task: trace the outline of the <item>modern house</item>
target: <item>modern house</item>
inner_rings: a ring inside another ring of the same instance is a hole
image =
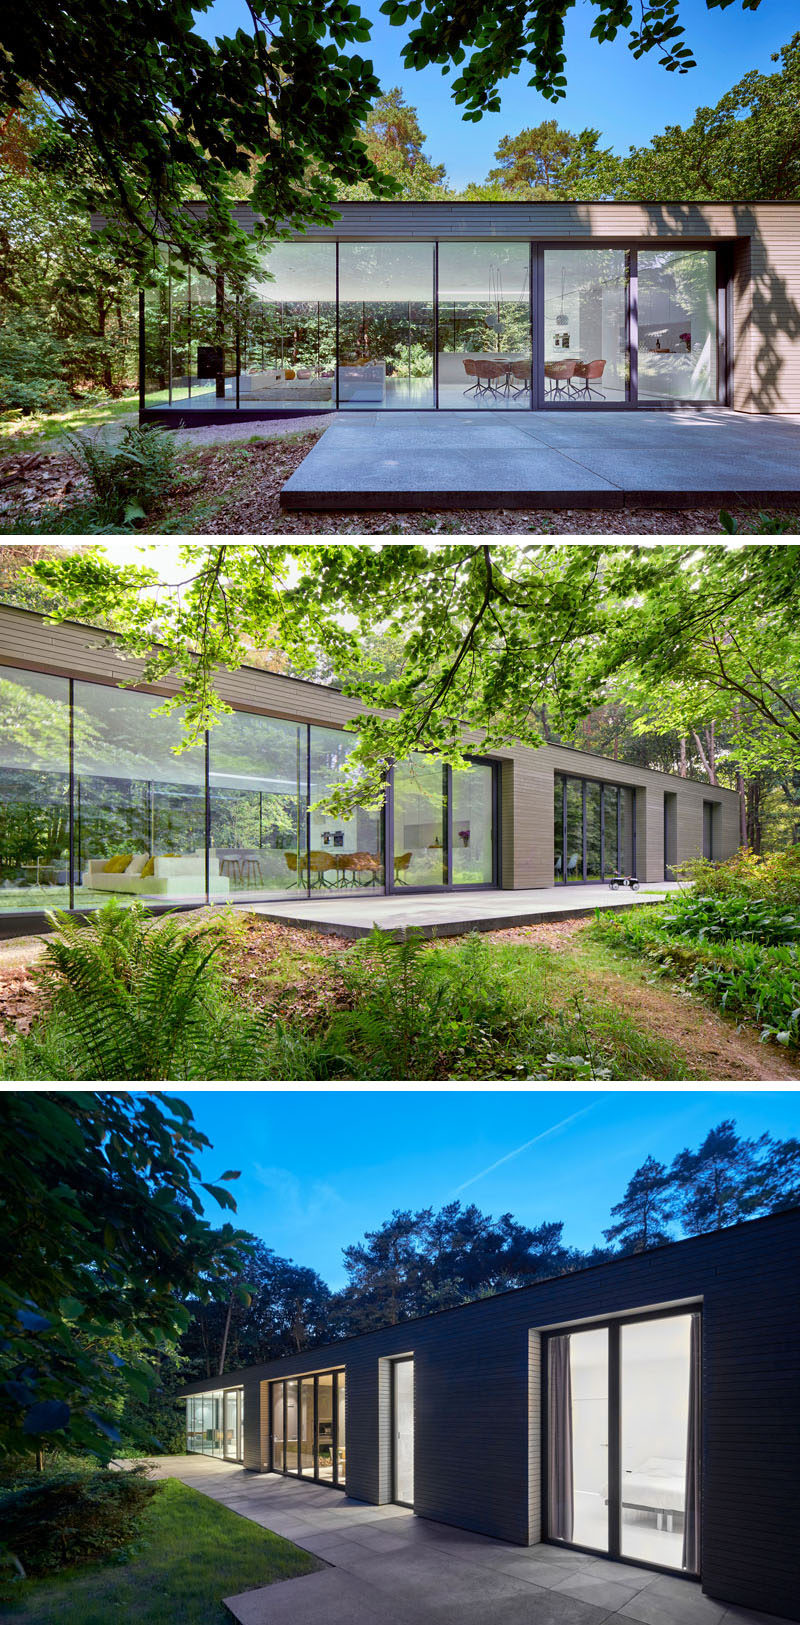
[[[364,708],[334,688],[251,668],[220,674],[219,690],[233,709],[198,748],[176,756],[180,722],[152,712],[175,687],[137,685],[137,663],[116,651],[110,634],[77,624],[49,625],[41,615],[0,605],[0,921],[4,930],[33,929],[45,908],[92,909],[110,896],[140,896],[156,908],[230,900],[302,899],[339,889],[366,900],[380,893],[581,886],[618,873],[662,883],[675,865],[700,854],[718,860],[735,852],[738,842],[738,796],[726,789],[556,745],[506,747],[484,755],[477,740],[471,768],[458,772],[425,756],[396,764],[389,776],[384,808],[336,820],[315,806],[339,778],[355,739],[344,726]]]
[[[800,412],[800,202],[622,203],[609,202],[467,203],[342,203],[333,226],[315,226],[266,247],[246,296],[233,295],[222,276],[211,278],[166,260],[156,285],[141,296],[140,407],[142,420],[174,425],[333,411],[436,410],[598,412],[723,404],[748,414]],[[242,203],[234,217],[250,233],[256,216]]]
[[[719,1602],[800,1620],[800,1293],[800,1208],[686,1240],[249,1368],[186,1385],[187,1448],[243,1464],[250,1471],[282,1473],[331,1486],[363,1502],[409,1505],[417,1515],[527,1547],[544,1541],[700,1580],[703,1592]]]

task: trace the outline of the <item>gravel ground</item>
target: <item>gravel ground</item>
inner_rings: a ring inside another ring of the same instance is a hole
[[[310,430],[322,430],[329,426],[335,414],[325,413],[299,418],[289,418],[285,421],[271,420],[261,425],[257,422],[210,425],[173,431],[176,443],[190,447],[219,443],[223,445],[234,441],[270,440],[278,436]]]

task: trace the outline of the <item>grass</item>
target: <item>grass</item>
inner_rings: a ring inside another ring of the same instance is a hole
[[[110,1621],[124,1621],[128,1625],[220,1625],[231,1619],[221,1602],[223,1597],[311,1572],[321,1566],[313,1556],[174,1479],[167,1479],[144,1513],[140,1544],[122,1562],[74,1569],[52,1579],[24,1582],[5,1593],[14,1599],[4,1610],[3,1619],[28,1625],[110,1625]]]
[[[69,449],[66,437],[68,433],[114,425],[120,426],[119,419],[129,418],[132,422],[138,420],[138,392],[116,398],[110,397],[75,405],[63,412],[0,417],[0,453],[16,455],[38,450],[52,452]]]

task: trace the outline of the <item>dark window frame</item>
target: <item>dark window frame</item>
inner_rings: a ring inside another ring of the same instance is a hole
[[[637,794],[639,786],[621,783],[611,779],[602,779],[597,776],[557,769],[554,773],[553,792],[553,826],[555,830],[556,804],[556,790],[560,779],[562,788],[561,811],[562,870],[560,875],[554,874],[553,884],[557,886],[573,887],[602,884],[609,878],[605,862],[605,790],[617,790],[616,826],[617,869],[613,872],[622,874],[622,801],[620,792],[630,792],[632,875],[637,877]],[[581,784],[582,820],[581,846],[582,866],[581,880],[567,881],[567,803],[566,786],[569,779]],[[599,784],[601,790],[600,827],[601,879],[587,879],[587,788],[588,784]]]
[[[288,1477],[319,1484],[325,1487],[346,1491],[346,1470],[344,1481],[339,1479],[339,1397],[340,1385],[344,1388],[346,1404],[347,1384],[345,1366],[268,1380],[268,1397],[267,1401],[268,1433],[267,1470]],[[332,1442],[331,1447],[332,1477],[321,1477],[319,1473],[319,1378],[332,1376]],[[301,1383],[312,1383],[313,1470],[309,1471],[301,1465],[302,1393]],[[297,1440],[296,1463],[294,1467],[288,1466],[288,1390],[290,1382],[296,1384],[297,1402]],[[274,1418],[277,1401],[282,1404],[284,1466],[275,1466],[274,1435]]]
[[[397,1367],[409,1363],[414,1366],[416,1356],[412,1353],[391,1358],[389,1362],[390,1368],[390,1425],[391,1481],[392,1503],[414,1511],[414,1503],[401,1500],[397,1492],[397,1460],[396,1437],[397,1406],[396,1375]],[[415,1455],[414,1468],[416,1488],[416,1369],[414,1375],[414,1449]]]

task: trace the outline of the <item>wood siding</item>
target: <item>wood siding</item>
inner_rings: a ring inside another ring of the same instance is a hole
[[[666,790],[677,795],[677,862],[702,854],[702,803],[711,799],[719,808],[716,857],[732,855],[738,844],[738,799],[733,791],[558,746],[544,744],[538,750],[520,746],[498,749],[491,754],[501,761],[501,885],[507,889],[532,889],[554,884],[553,796],[556,771],[635,788],[637,795],[637,868],[640,879],[660,883],[664,877],[663,828],[663,795]],[[143,662],[120,658],[109,635],[70,623],[53,627],[36,614],[0,606],[0,664],[112,683],[135,682],[143,670]],[[365,711],[364,706],[334,689],[249,668],[219,674],[218,690],[228,703],[244,710],[327,727],[340,727]],[[470,746],[480,749],[480,735],[464,735]],[[157,691],[163,695],[175,691],[176,684],[162,683]]]
[[[419,1515],[522,1545],[537,1541],[540,1527],[539,1384],[538,1346],[541,1330],[634,1311],[703,1304],[703,1501],[701,1578],[705,1593],[727,1603],[800,1620],[800,1548],[796,1536],[800,1447],[800,1208],[613,1262],[261,1366],[225,1379],[246,1382],[248,1395],[254,1380],[302,1373],[345,1360],[347,1379],[347,1464],[349,1493],[377,1504],[391,1495],[386,1467],[387,1389],[383,1372],[391,1356],[413,1352],[415,1363],[415,1510]],[[203,1378],[184,1390],[199,1393],[210,1386]]]

